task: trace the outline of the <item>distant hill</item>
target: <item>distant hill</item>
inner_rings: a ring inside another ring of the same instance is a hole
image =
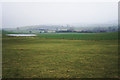
[[[87,25],[89,24],[83,25],[80,26],[79,24],[79,28],[76,23],[76,27],[74,24],[74,26],[70,25],[38,25],[28,26],[13,28],[3,28],[4,31],[15,33],[31,33],[29,32],[36,33],[40,33],[40,30],[44,29],[45,30],[49,31],[50,30],[55,31],[63,29],[65,29],[69,30],[70,29],[80,31],[84,31],[82,32],[86,31],[99,32],[101,31],[106,32],[113,32],[118,31],[118,26],[116,25],[104,24],[98,25],[100,24],[95,24]]]

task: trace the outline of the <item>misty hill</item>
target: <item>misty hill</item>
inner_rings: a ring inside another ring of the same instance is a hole
[[[113,32],[118,31],[118,26],[115,24],[100,24],[102,25],[96,24],[87,24],[83,25],[85,24],[80,25],[76,24],[77,25],[38,25],[28,26],[13,28],[3,28],[4,31],[6,31],[18,33],[40,33],[42,31],[46,32],[50,31],[48,32],[53,31],[51,32],[55,31],[53,32],[61,31],[66,32],[64,31],[69,31],[76,32],[74,31],[80,32],[80,31],[84,33],[84,32],[88,31],[89,32]]]

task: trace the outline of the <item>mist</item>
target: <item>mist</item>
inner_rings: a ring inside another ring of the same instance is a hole
[[[4,28],[8,28],[19,27],[33,25],[45,25],[50,24],[54,25],[73,24],[112,24],[116,24],[118,19],[118,4],[114,2],[77,2],[79,3],[73,2],[72,3],[66,2],[36,2],[12,2],[10,3],[3,3],[2,6],[2,27]]]

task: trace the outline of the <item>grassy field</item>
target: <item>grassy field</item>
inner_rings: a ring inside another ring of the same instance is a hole
[[[3,78],[117,78],[118,76],[118,46],[117,33],[101,33],[97,34],[93,33],[89,34],[80,34],[76,33],[78,34],[38,34],[38,37],[11,37],[3,36],[3,46],[2,50],[3,54]]]
[[[49,38],[62,39],[67,39],[80,40],[114,40],[118,39],[118,32],[109,32],[111,33],[107,32],[109,33],[105,32],[107,33],[55,33],[57,34],[53,33],[49,34],[50,33],[45,33],[41,34],[39,33],[36,35],[42,38]]]

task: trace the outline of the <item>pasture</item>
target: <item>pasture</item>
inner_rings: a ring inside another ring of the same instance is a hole
[[[84,33],[86,34],[81,33],[57,34],[36,34],[39,36],[35,37],[10,37],[3,35],[2,52],[2,56],[3,60],[2,64],[3,72],[2,74],[3,78],[117,78],[118,76],[118,41],[118,37],[117,32],[115,33]]]
[[[79,40],[114,40],[118,39],[118,32],[107,32],[109,33],[105,32],[107,33],[45,33],[39,34],[41,33],[35,34],[39,36],[38,37],[44,38],[48,38],[61,39],[66,39]]]

